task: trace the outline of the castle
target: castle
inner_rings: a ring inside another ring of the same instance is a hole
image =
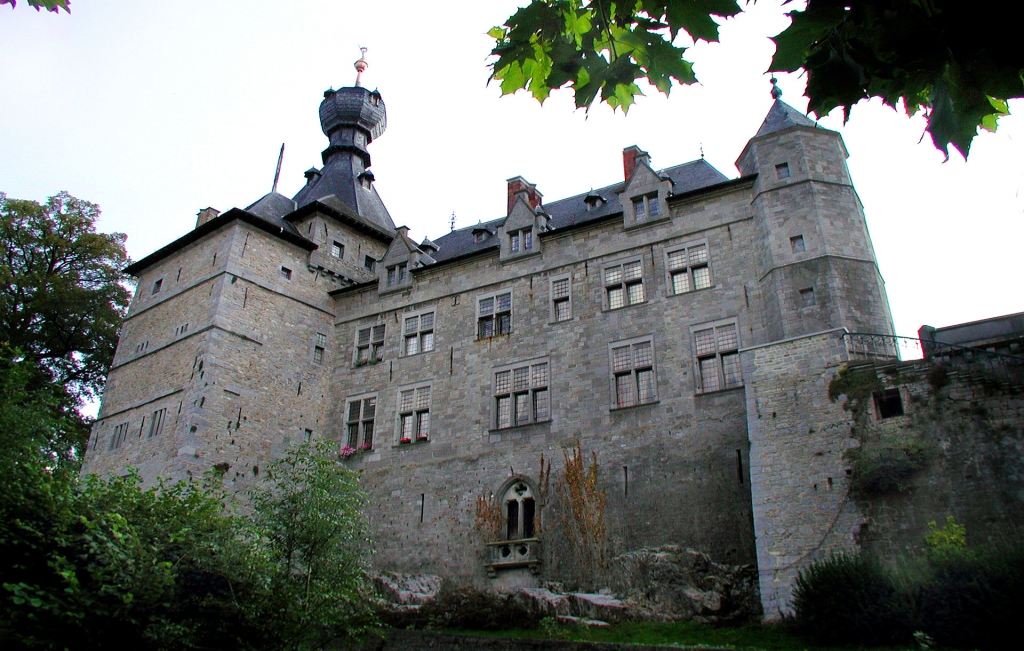
[[[699,549],[724,562],[758,565],[762,603],[769,617],[785,609],[793,576],[811,554],[853,547],[860,521],[842,500],[851,415],[825,397],[834,368],[851,359],[846,332],[893,334],[888,304],[840,135],[819,126],[779,99],[737,159],[738,178],[729,178],[702,159],[659,169],[638,146],[624,149],[622,181],[550,203],[522,176],[508,180],[507,215],[417,243],[393,220],[375,188],[368,147],[387,127],[382,95],[358,85],[326,92],[318,114],[329,145],[294,199],[272,192],[244,209],[201,210],[195,229],[127,268],[138,281],[85,458],[85,473],[108,473],[135,466],[144,478],[197,476],[219,464],[229,485],[242,489],[259,476],[260,467],[292,445],[317,438],[335,442],[347,465],[362,472],[370,498],[376,566],[396,571],[437,573],[478,585],[513,586],[560,578],[569,552],[553,538],[540,479],[542,454],[560,464],[563,450],[576,445],[597,455],[605,492],[609,552],[673,543]],[[482,495],[501,506],[502,530],[495,541],[482,541],[474,524],[474,505]]]

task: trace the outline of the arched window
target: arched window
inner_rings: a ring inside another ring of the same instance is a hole
[[[536,502],[533,490],[525,481],[515,481],[506,490],[502,500],[504,509],[506,523],[505,534],[507,540],[520,540],[532,538],[536,535],[535,521],[536,513]]]

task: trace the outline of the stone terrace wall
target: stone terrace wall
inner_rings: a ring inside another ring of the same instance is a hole
[[[857,537],[862,549],[893,563],[900,555],[922,553],[929,522],[943,523],[948,515],[966,527],[969,545],[1016,542],[1024,529],[1024,387],[997,382],[983,373],[951,370],[921,360],[876,369],[878,379],[885,388],[899,388],[905,415],[882,419],[874,405],[867,405],[853,433],[861,441],[863,454],[892,449],[898,459],[905,448],[915,452],[921,468],[896,488],[878,494],[860,495],[853,496],[868,519]]]

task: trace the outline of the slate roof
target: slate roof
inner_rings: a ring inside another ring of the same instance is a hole
[[[757,133],[755,137],[767,135],[794,126],[803,126],[816,127],[817,124],[800,112],[779,99],[776,99]]]
[[[622,182],[542,205],[550,217],[550,228],[557,230],[595,221],[621,213],[622,209],[618,195],[625,183]],[[499,242],[495,234],[506,217],[453,231],[435,240],[439,249],[434,259],[439,262],[498,248]],[[712,186],[730,180],[705,160],[701,159],[661,170],[659,176],[668,177],[673,183],[673,194],[677,195]],[[587,195],[600,195],[606,201],[599,207],[588,211],[584,200]],[[474,232],[485,229],[492,234],[481,242],[476,241]]]
[[[302,188],[294,197],[295,203],[300,207],[332,195],[352,209],[354,213],[374,226],[394,234],[395,224],[372,184],[368,189],[363,186],[353,168],[352,160],[345,156],[338,156],[333,158],[320,170],[319,177]]]
[[[247,213],[259,217],[292,234],[300,235],[291,223],[284,220],[283,217],[295,211],[297,206],[295,201],[275,191],[266,195],[244,209]]]

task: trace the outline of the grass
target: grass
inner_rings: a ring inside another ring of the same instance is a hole
[[[480,635],[513,638],[548,639],[671,646],[717,647],[766,651],[854,651],[860,649],[875,651],[907,651],[913,648],[908,646],[892,647],[830,647],[818,646],[791,632],[785,626],[752,624],[734,627],[715,627],[688,622],[652,622],[620,624],[606,627],[594,628],[580,625],[554,624],[552,620],[545,620],[540,627],[533,629],[515,629],[487,632],[462,630],[446,632],[473,635]]]

